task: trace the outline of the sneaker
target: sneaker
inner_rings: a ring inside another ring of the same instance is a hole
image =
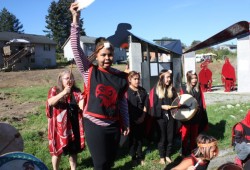
[[[237,157],[235,157],[234,162],[236,164],[240,166],[241,167],[243,167],[242,161]]]

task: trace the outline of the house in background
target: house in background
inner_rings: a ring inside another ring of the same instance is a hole
[[[96,38],[94,37],[85,36],[81,36],[80,39],[80,45],[86,55],[88,56],[92,54],[95,48],[95,42]],[[64,54],[64,58],[68,59],[67,60],[67,61],[71,61],[74,57],[73,56],[73,52],[71,48],[71,42],[70,38],[68,38],[62,47]]]
[[[51,68],[56,66],[56,43],[52,40],[45,36],[39,35],[27,34],[11,32],[0,32],[0,66],[1,70],[25,70],[32,69],[47,68]]]
[[[96,37],[85,36],[81,36],[80,39],[80,45],[86,55],[89,56],[94,52],[95,48],[95,43]],[[118,63],[127,59],[126,49],[120,48],[115,47],[114,56],[114,63]],[[64,58],[68,59],[66,60],[68,61],[72,60],[74,58],[73,56],[73,52],[71,48],[71,42],[69,37],[67,40],[62,47],[62,48],[64,52]]]
[[[223,50],[221,49],[226,49],[230,51],[231,52],[236,53],[237,51],[237,45],[221,44],[223,45],[219,45],[218,48],[218,49]]]

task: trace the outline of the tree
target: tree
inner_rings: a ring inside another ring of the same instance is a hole
[[[46,29],[48,29],[43,31],[46,33],[46,36],[54,40],[57,44],[57,52],[61,52],[62,50],[61,48],[70,35],[70,29],[72,21],[72,17],[71,13],[69,9],[71,2],[68,0],[59,0],[58,2],[52,1],[50,6],[48,10],[48,14],[46,17]],[[83,29],[82,30],[83,23],[83,19],[80,19],[80,34],[82,35],[86,35]]]
[[[191,43],[191,47],[192,47],[200,43],[202,41],[196,40],[195,40]]]
[[[4,7],[0,13],[0,32],[6,31],[9,32],[13,32],[22,33],[25,31],[22,29],[23,27],[24,26],[20,23],[19,19],[17,19],[15,15],[12,14],[5,8]]]

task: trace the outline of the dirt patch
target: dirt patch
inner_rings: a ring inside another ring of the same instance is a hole
[[[0,100],[1,104],[0,111],[0,121],[4,121],[8,119],[10,121],[20,121],[25,118],[27,114],[31,113],[36,114],[37,110],[37,107],[42,103],[38,102],[32,102],[26,101],[28,102],[17,103],[17,101],[12,97],[16,97],[12,95],[14,94],[9,93],[5,93],[1,92],[0,95]]]
[[[8,88],[12,88],[41,86],[48,86],[48,87],[56,85],[56,80],[59,73],[65,69],[69,69],[67,68],[59,68],[61,69],[39,70],[24,71],[12,72],[0,72],[0,103],[1,103],[0,108],[0,121],[4,121],[8,119],[8,121],[20,121],[25,118],[28,114],[37,114],[37,107],[44,103],[38,102],[32,102],[28,101],[22,102],[18,102],[16,99],[21,97],[17,95],[19,94],[13,93],[6,93],[1,90],[1,89]],[[74,67],[72,71],[75,76],[76,81],[81,82],[82,82],[82,79],[80,74],[78,70]]]

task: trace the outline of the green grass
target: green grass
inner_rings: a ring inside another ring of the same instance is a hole
[[[21,134],[24,141],[25,146],[24,152],[34,155],[41,160],[47,165],[49,169],[52,169],[51,162],[51,157],[49,153],[48,147],[47,132],[47,119],[45,115],[45,103],[49,87],[30,87],[28,88],[15,88],[1,89],[1,92],[10,93],[13,98],[17,103],[20,102],[34,101],[41,102],[41,105],[35,111],[31,113],[20,121],[11,121],[11,125],[17,128]],[[250,109],[250,103],[240,103],[240,107],[233,104],[233,108],[228,109],[225,104],[211,105],[207,106],[207,110],[209,119],[209,129],[208,134],[212,135],[219,140],[219,148],[222,149],[230,148],[231,138],[231,130],[233,125],[239,120],[243,119],[248,109]],[[147,164],[144,166],[138,166],[133,169],[137,170],[146,170],[163,169],[164,167],[158,164],[159,159],[159,155],[157,149],[157,143],[151,143],[144,147],[144,152],[146,152],[146,156],[145,159]],[[115,161],[114,169],[122,169],[120,170],[132,169],[130,162],[132,160],[128,154],[128,148],[124,147],[119,150],[116,162]],[[83,152],[78,155],[78,170],[84,170],[93,169],[92,162],[88,149],[86,148]],[[63,156],[60,165],[60,169],[65,170],[69,169],[69,165],[67,156]],[[174,153],[171,159],[178,159],[178,151],[180,147],[180,142],[176,139],[175,144]]]

